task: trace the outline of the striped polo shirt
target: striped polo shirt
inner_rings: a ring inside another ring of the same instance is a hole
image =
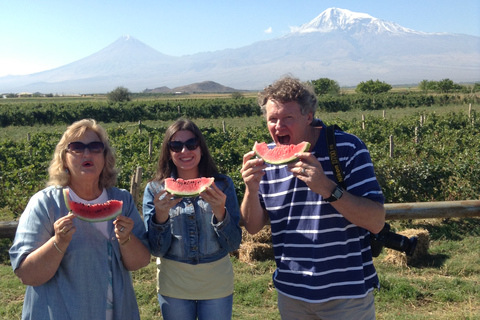
[[[363,298],[369,292],[380,285],[372,260],[369,241],[369,232],[349,222],[318,194],[311,191],[304,182],[294,177],[285,165],[269,165],[265,170],[265,174],[260,184],[260,200],[263,207],[268,211],[271,222],[272,237],[277,268],[273,276],[275,287],[281,293],[292,298],[312,303],[319,303],[337,299]],[[337,130],[335,134],[339,158],[344,172],[348,193],[367,198],[384,204],[384,197],[375,175],[370,155],[364,143],[356,136]],[[322,126],[321,133],[312,152],[321,164],[327,176],[335,181],[327,152],[325,126],[320,120],[316,120],[315,126]]]

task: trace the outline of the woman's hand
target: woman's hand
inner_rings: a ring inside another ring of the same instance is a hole
[[[212,211],[216,218],[218,222],[222,222],[225,217],[225,208],[226,196],[214,183],[208,188],[203,192],[199,194],[204,200],[210,204]]]
[[[65,216],[58,219],[54,224],[54,232],[55,230],[54,240],[59,249],[63,252],[65,252],[69,244],[72,239],[72,237],[76,230],[76,228],[73,223],[73,219],[77,216],[71,212]]]
[[[161,190],[160,192],[155,195],[153,201],[155,208],[155,222],[158,224],[162,224],[167,221],[169,217],[169,210],[179,203],[183,198],[175,198],[169,193],[165,190]]]
[[[120,215],[119,215],[113,223],[115,227],[114,230],[117,239],[121,245],[123,245],[127,243],[131,238],[131,232],[133,229],[134,223],[132,219],[128,217]]]

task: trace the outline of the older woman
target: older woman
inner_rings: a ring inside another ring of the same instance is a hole
[[[22,319],[139,319],[138,307],[129,271],[137,270],[149,264],[150,257],[144,224],[131,195],[127,191],[113,187],[116,182],[115,156],[109,144],[106,131],[93,120],[86,119],[74,123],[68,128],[57,145],[50,165],[48,186],[34,195],[30,200],[20,219],[14,242],[10,250],[11,263],[15,273],[27,287],[23,308]],[[114,199],[123,201],[122,213],[114,220],[92,223],[77,219],[75,214],[68,212],[63,195],[64,188],[68,188],[71,200],[87,204],[99,204]]]

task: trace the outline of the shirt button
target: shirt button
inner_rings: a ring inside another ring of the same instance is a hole
[[[112,237],[111,240],[114,241],[116,240],[116,237]]]

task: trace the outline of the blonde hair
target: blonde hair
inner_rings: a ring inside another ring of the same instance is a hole
[[[114,151],[110,145],[107,134],[104,128],[97,124],[96,120],[90,119],[85,119],[72,123],[63,134],[60,140],[56,146],[55,151],[48,170],[49,178],[47,185],[52,185],[64,187],[70,184],[70,176],[66,169],[65,162],[65,156],[67,147],[69,143],[74,141],[82,136],[85,132],[89,130],[95,133],[104,144],[105,148],[104,150],[105,164],[99,178],[99,187],[100,189],[112,187],[116,184],[118,171],[115,167],[116,160]]]

